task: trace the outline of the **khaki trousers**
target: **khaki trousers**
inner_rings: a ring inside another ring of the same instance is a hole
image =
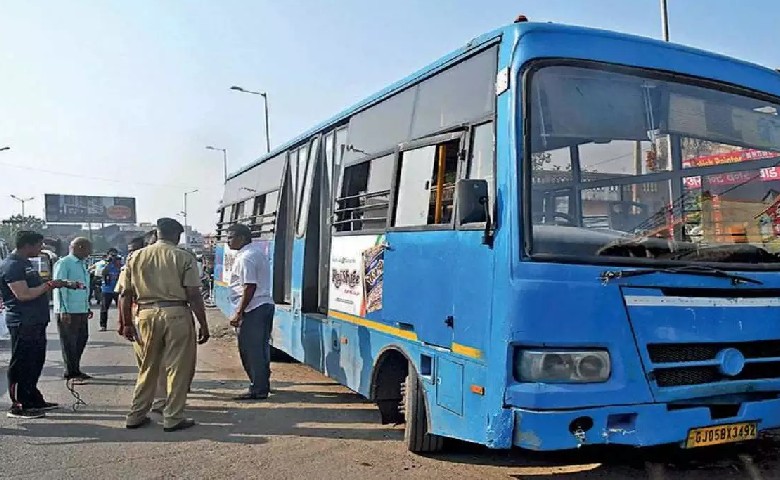
[[[135,388],[131,410],[126,419],[127,425],[137,425],[144,420],[152,406],[160,376],[165,372],[167,399],[163,413],[165,429],[176,426],[185,419],[184,412],[187,395],[195,372],[196,356],[196,347],[195,330],[190,309],[182,306],[175,307],[151,308],[139,310],[137,316],[137,329],[140,340],[138,346],[140,362],[137,383]]]
[[[152,406],[152,410],[163,410],[167,400],[167,376],[164,369],[161,364],[160,372],[158,374],[158,380],[154,395],[154,398]],[[143,349],[139,343],[134,342],[133,347],[139,372],[141,368],[143,352]],[[137,321],[135,321],[136,329],[138,328]]]

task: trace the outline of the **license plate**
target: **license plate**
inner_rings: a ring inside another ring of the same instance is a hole
[[[756,422],[741,423],[691,429],[688,434],[686,444],[686,448],[691,448],[708,446],[756,439],[758,431]]]

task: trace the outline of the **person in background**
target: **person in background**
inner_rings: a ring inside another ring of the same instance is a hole
[[[50,320],[47,296],[53,290],[67,286],[66,282],[55,280],[44,283],[29,258],[39,257],[43,242],[43,236],[39,233],[23,230],[16,233],[15,249],[7,258],[0,263],[0,294],[6,309],[6,321],[11,338],[11,358],[7,370],[9,394],[12,404],[7,416],[14,418],[32,419],[45,416],[44,410],[53,409],[59,406],[55,403],[46,402],[37,385],[44,366],[46,353],[46,329]]]
[[[167,386],[166,377],[161,369],[151,410],[156,413],[162,413],[166,402],[167,392]],[[148,233],[143,237],[137,237],[132,239],[128,245],[128,252],[122,272],[126,269],[130,259],[135,252],[155,242],[147,243],[152,238]],[[132,322],[137,330],[138,329],[137,318],[125,319],[123,309],[119,307],[119,328],[118,333],[122,336],[122,327],[126,321]],[[138,342],[134,342],[133,346],[137,364],[140,372],[143,355],[143,348]],[[122,284],[118,281],[115,293],[121,297],[122,291]],[[132,298],[132,307],[134,311],[137,307],[135,298]],[[156,232],[153,239],[156,240]]]
[[[233,250],[238,250],[230,276],[229,288],[230,301],[234,312],[229,323],[238,329],[238,345],[241,361],[250,381],[249,391],[234,398],[238,400],[265,400],[270,394],[270,340],[275,306],[270,295],[270,262],[264,253],[252,246],[251,231],[248,226],[241,224],[234,224],[227,229],[227,244]]]
[[[101,293],[102,289],[102,279],[103,271],[107,263],[106,258],[104,257],[97,261],[89,268],[91,284],[91,298],[93,298],[97,304],[100,304],[102,299]]]
[[[196,255],[197,264],[199,277],[201,278],[203,277],[204,269],[204,264],[202,255]]]
[[[0,340],[6,340],[10,339],[10,337],[7,326],[5,320],[5,307],[2,300],[2,296],[0,296]]]
[[[122,264],[119,258],[117,249],[111,247],[107,253],[106,264],[102,271],[101,303],[100,318],[100,331],[103,332],[107,330],[108,312],[112,302],[118,303],[118,296],[115,292],[116,287],[122,268]]]
[[[120,281],[121,288],[120,307],[123,311],[123,336],[130,341],[138,343],[143,352],[131,409],[126,418],[126,429],[136,429],[149,424],[151,420],[147,415],[152,405],[161,367],[167,374],[167,384],[169,388],[164,413],[164,432],[174,432],[192,427],[196,422],[183,416],[188,391],[194,374],[197,350],[193,317],[194,313],[199,325],[197,344],[203,344],[209,340],[209,331],[194,256],[177,246],[184,229],[178,221],[170,218],[162,218],[157,221],[158,242],[134,253],[123,272]],[[137,327],[127,320],[132,316],[132,298],[137,302]]]
[[[144,235],[144,238],[145,246],[148,246],[153,244],[156,243],[157,239],[157,231],[155,230],[151,230]]]
[[[77,289],[55,290],[54,295],[54,311],[56,316],[65,370],[63,378],[67,380],[73,379],[84,381],[93,378],[80,370],[80,362],[88,340],[88,324],[93,315],[89,303],[89,292],[88,287],[90,280],[85,260],[91,253],[92,249],[91,243],[87,238],[79,237],[70,242],[70,254],[62,258],[54,265],[53,274],[54,280],[59,280],[73,282],[84,287]]]
[[[209,291],[213,293],[214,281],[214,267],[213,260],[207,259],[204,263],[204,274],[207,278]]]

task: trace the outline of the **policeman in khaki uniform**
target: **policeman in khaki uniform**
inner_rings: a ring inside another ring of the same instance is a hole
[[[155,396],[151,411],[162,415],[167,399],[167,379],[161,368],[161,374],[159,374]],[[143,248],[154,243],[157,237],[156,230],[154,230],[141,237],[133,238],[128,245],[128,253],[126,259],[126,263],[132,257],[134,253]],[[140,370],[143,354],[143,350],[138,342],[133,342],[133,346],[137,364]],[[119,328],[118,333],[123,336],[123,326],[125,322],[123,315],[122,309],[119,309]],[[119,281],[116,286],[115,292],[119,297],[122,293],[122,286]],[[137,318],[127,319],[127,322],[132,322],[137,329]],[[127,268],[126,264],[122,267],[122,273]],[[135,307],[135,298],[131,302]]]
[[[161,363],[167,374],[167,401],[163,412],[165,432],[172,432],[192,427],[196,422],[183,416],[188,391],[195,371],[196,353],[195,331],[192,317],[194,313],[199,325],[197,344],[204,344],[210,337],[200,290],[201,284],[194,255],[177,247],[183,228],[177,220],[163,217],[157,221],[158,242],[134,253],[120,278],[121,286],[120,308],[123,312],[122,334],[129,340],[138,343],[141,361],[131,409],[126,419],[126,428],[133,429],[150,424],[148,413],[152,407]],[[133,319],[132,300],[135,296],[137,329],[129,319]]]

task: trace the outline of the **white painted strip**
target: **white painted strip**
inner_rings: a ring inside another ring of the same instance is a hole
[[[780,307],[780,298],[773,297],[761,298],[728,298],[706,297],[676,297],[646,296],[626,295],[624,298],[627,306],[668,307],[740,307],[744,308],[767,307]]]

